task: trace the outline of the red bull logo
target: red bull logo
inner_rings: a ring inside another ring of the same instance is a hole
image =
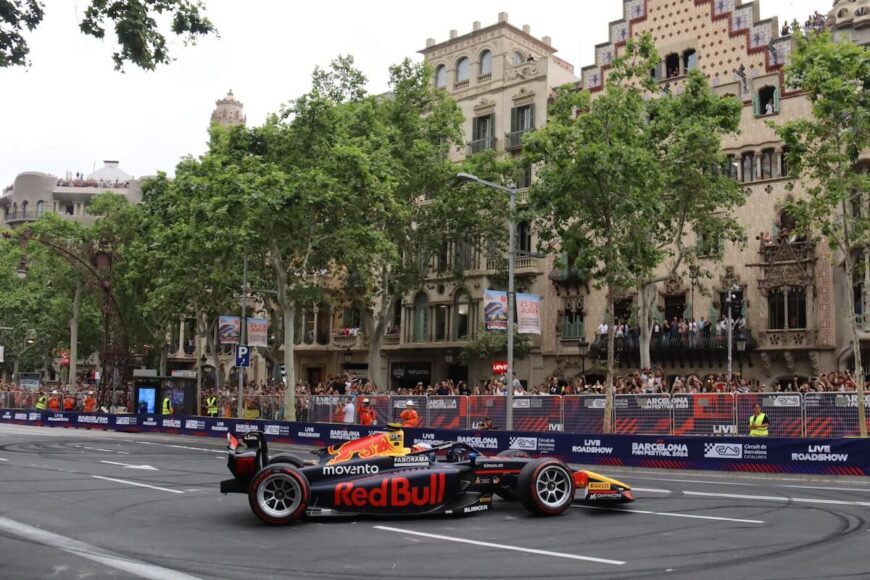
[[[327,451],[333,457],[327,464],[334,464],[348,461],[356,457],[363,459],[378,456],[401,455],[405,452],[402,446],[401,437],[396,438],[396,433],[377,433],[370,436],[347,442],[339,446],[330,446]],[[393,445],[395,440],[399,445]]]
[[[377,487],[367,488],[355,485],[354,482],[344,482],[337,485],[334,492],[334,506],[339,507],[352,507],[356,508],[373,507],[392,507],[399,508],[412,507],[437,506],[443,503],[445,494],[445,474],[430,474],[428,485],[420,486],[412,486],[410,480],[405,477],[399,477],[384,479]]]

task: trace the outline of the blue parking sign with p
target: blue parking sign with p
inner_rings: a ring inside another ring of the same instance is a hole
[[[248,346],[244,345],[238,345],[237,348],[235,366],[238,367],[246,368],[250,366],[250,351]]]

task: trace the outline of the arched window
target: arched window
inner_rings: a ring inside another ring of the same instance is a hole
[[[27,201],[23,201],[21,207],[21,211],[22,217],[27,217],[27,214],[29,206],[29,202]]]
[[[680,58],[679,54],[675,53],[671,53],[666,56],[665,61],[666,74],[667,78],[672,78],[677,77],[681,75],[680,62]]]
[[[770,115],[778,113],[780,109],[780,105],[779,92],[777,88],[773,86],[763,86],[753,98],[753,104],[755,115],[759,116],[764,115]]]
[[[456,67],[456,75],[455,82],[460,83],[469,80],[470,66],[468,58],[464,57],[457,62]]]
[[[413,338],[413,342],[424,342],[427,340],[428,306],[428,299],[425,293],[421,292],[415,296],[414,303]]]
[[[774,149],[766,149],[762,151],[761,158],[761,179],[769,179],[773,177],[774,155]]]
[[[445,65],[441,65],[436,68],[435,73],[435,86],[438,88],[446,88],[447,84],[447,71]]]
[[[512,64],[516,66],[523,64],[526,60],[524,55],[519,51],[515,51],[512,55],[511,60]]]
[[[532,245],[532,238],[530,224],[528,221],[524,220],[518,223],[516,232],[517,238],[517,250],[522,254],[527,254],[531,253]]]
[[[485,50],[480,56],[479,73],[480,76],[488,75],[492,73],[492,54],[489,50]]]
[[[461,290],[456,295],[454,301],[454,340],[467,340],[470,335],[470,299],[467,291]]]
[[[755,180],[755,154],[752,152],[743,153],[742,160],[742,182],[751,182]]]
[[[43,216],[45,212],[45,202],[41,200],[37,202],[36,212],[36,216],[39,217]]]
[[[11,212],[14,217],[18,217],[18,206],[16,202],[13,202],[12,207],[12,212]]]

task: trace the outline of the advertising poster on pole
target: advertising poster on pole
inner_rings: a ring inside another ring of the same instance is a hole
[[[495,330],[506,331],[507,327],[507,316],[508,300],[507,293],[502,291],[484,290],[484,315],[485,329],[489,331]]]
[[[239,344],[240,340],[241,324],[240,318],[235,316],[219,316],[219,339],[221,344]]]
[[[268,347],[267,339],[268,333],[268,323],[266,319],[258,318],[247,318],[247,342],[248,346]]]
[[[541,326],[540,311],[541,297],[533,294],[518,293],[516,301],[517,307],[517,313],[518,333],[523,334],[541,334]]]

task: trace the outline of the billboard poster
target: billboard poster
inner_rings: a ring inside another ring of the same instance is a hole
[[[254,346],[267,347],[268,323],[266,319],[258,318],[247,318],[247,342],[248,346]]]
[[[533,294],[517,293],[517,311],[518,333],[523,334],[541,334],[541,322],[540,313],[541,297]]]
[[[219,340],[221,344],[240,344],[240,339],[241,325],[240,318],[235,316],[219,316]]]
[[[507,293],[503,291],[484,290],[484,317],[485,329],[489,331],[494,330],[507,331],[507,316],[508,300]]]

